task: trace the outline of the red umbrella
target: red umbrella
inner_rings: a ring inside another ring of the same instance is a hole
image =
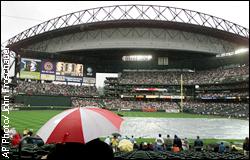
[[[112,112],[104,109],[91,107],[86,107],[82,108],[78,107],[80,108],[75,108],[67,110],[55,116],[51,119],[43,126],[38,130],[37,135],[41,137],[45,143],[54,143],[71,142],[75,142],[86,143],[92,140],[102,136],[106,136],[111,134],[115,132],[119,132],[120,126],[123,120],[122,118]]]

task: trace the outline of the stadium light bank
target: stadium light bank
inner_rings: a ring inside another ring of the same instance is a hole
[[[216,55],[216,57],[221,57],[230,56],[238,54],[243,54],[249,52],[249,48],[243,48],[236,50],[233,52],[224,53]]]
[[[3,85],[1,90],[1,94],[3,94],[3,102],[1,105],[1,118],[3,118],[3,126],[4,133],[2,137],[1,138],[1,149],[2,157],[9,159],[9,152],[10,140],[9,142],[10,134],[10,121],[8,116],[10,113],[9,105],[10,99],[9,94],[10,90],[9,83],[9,79],[10,69],[9,71],[10,65],[10,52],[8,48],[1,48],[2,61],[3,69],[2,67],[3,77]]]

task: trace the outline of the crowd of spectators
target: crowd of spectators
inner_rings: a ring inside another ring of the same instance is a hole
[[[138,101],[133,100],[113,99],[109,99],[79,98],[75,98],[73,99],[72,100],[72,106],[75,107],[82,107],[91,106],[98,107],[116,110],[119,109],[137,109],[142,110],[146,108],[153,108],[156,110],[154,111],[161,110],[166,110],[174,112],[179,111],[181,105],[175,102],[163,101],[144,101],[136,100]],[[197,114],[201,114],[214,115],[230,117],[243,118],[249,118],[249,104],[247,103],[228,103],[222,102],[224,103],[218,102],[205,102],[187,101],[189,102],[184,102],[183,105],[184,112],[192,113]]]
[[[112,148],[114,152],[123,151],[128,152],[134,150],[154,151],[166,151],[179,152],[184,150],[188,150],[192,148],[188,139],[186,138],[182,139],[176,135],[172,138],[168,134],[167,137],[164,137],[160,134],[158,134],[153,143],[151,142],[147,142],[143,141],[139,143],[137,142],[136,138],[132,135],[130,138],[126,136],[122,137],[121,135],[115,135],[111,138],[109,135],[104,141],[106,143]],[[197,138],[194,142],[193,150],[200,151],[203,149],[203,141],[199,139],[198,135]],[[123,144],[119,144],[125,139],[130,141],[130,143],[124,144],[127,146],[132,145],[129,147],[123,147]]]
[[[151,160],[160,159],[205,159],[248,159],[248,156],[241,154],[243,153],[235,152],[231,152],[222,153],[211,151],[204,150],[200,152],[188,150],[188,151],[177,152],[165,151],[161,152],[147,151],[140,150],[136,150],[128,153],[126,152],[119,152],[115,153],[115,159],[119,160],[136,159],[153,159]]]
[[[144,108],[154,108],[157,110],[178,110],[179,108],[178,104],[176,102],[158,101],[138,101],[117,99],[104,99],[86,98],[72,98],[72,107],[84,107],[89,106],[100,107],[104,107],[108,109],[140,109],[140,110]]]
[[[73,96],[92,96],[97,94],[97,90],[95,86],[79,86],[62,84],[46,83],[42,83],[33,81],[29,82],[23,81],[19,81],[16,89],[17,93],[21,94],[22,93],[30,95],[54,95]]]
[[[180,84],[180,78],[182,73],[183,77],[183,80],[184,84],[212,84],[232,79],[232,77],[235,77],[235,82],[240,77],[249,75],[249,66],[247,65],[242,67],[227,68],[229,69],[219,68],[210,70],[193,72],[180,72],[172,71],[174,72],[167,71],[149,72],[141,71],[135,72],[137,71],[131,72],[123,72],[121,77],[119,79],[119,83],[122,84],[176,84]]]
[[[242,89],[249,88],[249,84],[247,83],[239,83],[235,84],[231,85],[233,84],[227,84],[213,85],[214,84],[208,85],[200,85],[198,89],[197,87],[197,90],[227,90],[238,89]]]
[[[178,104],[174,102],[158,101],[136,101],[128,100],[116,99],[112,99],[114,100],[109,100],[105,101],[105,104],[107,108],[112,109],[118,109],[116,108],[125,109],[136,109],[151,108],[155,108],[157,110],[167,110],[169,109],[174,110],[178,110],[179,108]]]
[[[249,118],[249,103],[221,103],[203,102],[184,102],[184,111],[186,112],[198,114],[217,115],[230,117],[245,118]]]
[[[33,136],[33,129],[30,129],[26,128],[23,130],[23,134],[19,133],[13,126],[12,129],[11,127],[8,133],[9,136],[8,137],[10,142],[10,146],[13,147],[17,147],[23,138],[24,139],[25,137],[29,137]],[[4,132],[5,134],[3,126],[1,126],[1,137],[3,137]]]
[[[241,149],[235,146],[232,142],[230,143],[224,144],[224,142],[220,140],[220,143],[205,145],[203,141],[199,136],[192,142],[189,139],[185,138],[181,139],[179,136],[175,135],[174,134],[173,139],[169,134],[165,137],[160,134],[157,134],[159,135],[155,138],[154,142],[150,142],[142,141],[138,144],[139,139],[135,138],[133,135],[130,137],[126,136],[122,137],[121,135],[114,135],[111,139],[111,136],[105,137],[107,138],[103,141],[107,144],[113,149],[113,152],[130,152],[135,150],[148,151],[163,152],[167,151],[175,153],[179,153],[187,151],[201,152],[206,150],[207,151],[212,151],[217,152],[222,154],[232,152],[236,152],[243,149],[244,155],[249,156],[249,140],[247,136],[244,141]],[[123,143],[125,139],[126,143]]]
[[[131,137],[121,135],[117,133],[106,137],[104,141],[97,138],[85,144],[79,143],[66,143],[48,144],[40,143],[42,144],[25,143],[20,141],[24,141],[24,137],[33,137],[33,131],[25,128],[22,136],[12,128],[10,133],[11,147],[10,157],[14,160],[25,159],[31,159],[66,160],[70,159],[79,160],[83,158],[92,159],[105,159],[109,160],[114,159],[184,159],[202,159],[206,158],[211,159],[247,159],[249,156],[249,138],[246,137],[241,147],[235,147],[234,143],[225,144],[222,140],[219,145],[218,143],[205,144],[199,136],[194,140],[190,140],[186,138],[181,138],[176,135],[172,136],[168,135],[166,137],[159,134],[154,141],[142,140],[140,136],[136,138],[132,135]],[[1,127],[1,136],[4,132],[3,127]],[[15,150],[15,148],[20,148],[21,153]],[[137,151],[141,155],[136,155]],[[159,155],[164,153],[165,157],[161,155]],[[22,158],[17,158],[21,155]]]
[[[249,92],[221,92],[217,93],[211,92],[213,93],[199,93],[198,92],[197,97],[215,97],[219,98],[228,97],[244,97],[249,96]]]
[[[207,93],[201,92],[197,92],[196,95],[197,98],[204,97],[216,97],[220,98],[227,97],[245,97],[249,96],[249,92],[243,91],[242,92],[238,91],[228,92],[219,91],[215,92],[205,92]],[[181,93],[173,92],[153,92],[149,94],[152,95],[156,95],[165,96],[178,95]],[[125,96],[129,96],[142,95],[147,95],[150,93],[145,92],[135,93],[137,92],[132,92],[126,91],[128,92],[122,94]],[[188,95],[186,94],[184,93],[184,95]]]
[[[101,104],[100,100],[95,99],[91,98],[79,98],[73,97],[75,98],[71,98],[72,107],[84,107],[88,106],[97,107],[102,107],[102,102]]]

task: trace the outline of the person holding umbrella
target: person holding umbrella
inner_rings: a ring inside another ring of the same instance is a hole
[[[118,147],[119,141],[117,137],[118,136],[113,136],[112,140],[111,141],[111,145],[113,149],[114,152],[117,152],[118,151]]]
[[[107,149],[105,150],[113,149],[106,144],[106,143],[99,140],[94,140],[100,137],[111,135],[112,133],[119,132],[121,124],[123,119],[114,113],[110,111],[103,109],[95,107],[79,107],[66,110],[60,113],[52,118],[47,122],[38,130],[37,135],[47,144],[56,144],[56,148],[55,152],[48,157],[48,159],[59,160],[67,160],[71,159],[77,160],[87,156],[92,155],[91,159],[101,159],[106,157],[100,153],[106,154],[101,151]],[[82,156],[78,157],[81,153]]]
[[[55,143],[64,143],[69,142],[82,143],[84,144],[94,139],[105,136],[111,135],[112,133],[119,132],[121,124],[123,119],[114,113],[110,111],[103,109],[95,107],[77,107],[79,108],[74,108],[66,110],[60,113],[52,118],[44,125],[38,130],[37,134],[44,142],[48,144]]]
[[[119,150],[123,152],[129,152],[133,151],[133,144],[130,140],[126,139],[124,139],[120,141],[118,145]]]

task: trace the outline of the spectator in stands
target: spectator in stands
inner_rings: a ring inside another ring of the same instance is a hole
[[[11,143],[12,147],[14,147],[18,146],[21,140],[21,136],[17,131],[13,136],[12,140],[11,138]]]
[[[104,142],[98,139],[95,139],[85,144],[78,143],[74,143],[56,144],[55,150],[52,151],[47,157],[48,160],[72,160],[93,159],[105,159],[110,160],[114,159],[112,148]]]
[[[13,128],[15,127],[11,128],[9,132],[10,138],[14,138],[13,137],[17,132],[15,128]]]
[[[68,143],[62,144],[64,143],[58,143],[53,151],[48,154],[47,159],[50,160],[67,160],[71,159],[78,160],[83,159],[83,157],[87,157],[84,148],[85,150],[85,145],[80,143]]]
[[[203,141],[199,139],[201,138],[198,136],[197,137],[197,138],[194,143],[194,149],[197,151],[201,151],[203,147]]]
[[[250,138],[246,137],[244,142],[243,145],[244,155],[249,156],[249,139]]]
[[[120,135],[119,134],[117,138],[119,142],[120,141],[125,138],[123,137]],[[125,136],[126,139],[127,136]]]
[[[173,141],[170,137],[170,135],[167,135],[167,138],[165,140],[165,146],[167,151],[171,151],[171,149],[173,145]]]
[[[142,142],[140,146],[141,148],[141,150],[146,151],[148,151],[148,143],[146,142]]]
[[[140,147],[135,140],[134,145],[134,147],[132,147],[136,150],[140,149]]]
[[[111,145],[113,149],[114,153],[115,152],[119,151],[117,150],[118,148],[119,141],[117,137],[118,136],[113,136],[113,137],[111,141]]]
[[[133,151],[134,147],[133,149],[134,146],[132,142],[128,139],[124,139],[120,141],[119,142],[118,147],[119,151],[124,152],[129,152]]]
[[[160,133],[157,138],[155,140],[156,146],[155,147],[156,151],[163,151],[164,147],[163,144],[164,146],[164,140],[161,135]]]
[[[28,136],[32,136],[33,134],[33,129],[29,129],[29,130],[27,134]]]
[[[189,150],[189,143],[187,138],[186,137],[183,141],[183,145],[182,146],[183,150]]]
[[[29,131],[26,127],[23,131],[23,138],[25,135],[26,137]]]
[[[172,151],[176,153],[179,152],[180,152],[180,148],[176,145],[178,144],[174,144],[173,149],[172,147]]]
[[[149,151],[153,151],[154,149],[154,147],[152,143],[151,142],[147,144],[149,145],[147,146]]]
[[[232,145],[231,147],[231,149],[232,147],[231,152],[238,152],[238,150],[235,145]]]
[[[114,158],[113,151],[111,147],[104,142],[102,141],[98,138],[96,139],[95,139],[87,143],[85,147],[85,152],[87,156],[88,157],[90,157],[87,159],[99,160],[103,159],[104,160],[113,160]]]
[[[176,135],[174,137],[173,143],[173,147],[175,144],[178,148],[179,147],[180,150],[182,150],[182,143],[180,138]]]
[[[111,141],[109,136],[108,135],[104,141],[106,144],[111,145]]]
[[[133,135],[132,135],[130,139],[130,140],[134,145],[135,139]]]
[[[226,149],[226,148],[223,142],[221,142],[221,144],[219,146],[218,152],[220,153],[224,153]]]

